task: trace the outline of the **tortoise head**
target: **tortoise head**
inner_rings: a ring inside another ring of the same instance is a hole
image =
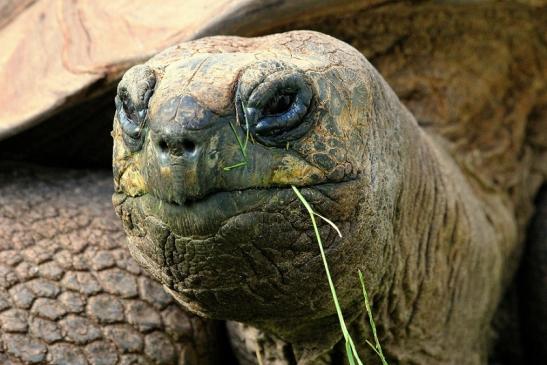
[[[129,246],[134,257],[171,291],[188,309],[206,316],[258,323],[333,316],[335,312],[310,218],[290,186],[297,186],[316,212],[334,221],[342,231],[342,238],[326,223],[319,221],[319,229],[343,307],[347,308],[361,299],[356,269],[364,270],[372,289],[384,272],[384,255],[393,234],[392,222],[400,181],[397,121],[385,106],[391,99],[390,92],[376,72],[360,53],[344,43],[316,32],[293,32],[260,38],[211,37],[170,48],[144,64],[130,69],[119,84],[114,125],[114,171],[116,190],[113,200],[129,238]]]

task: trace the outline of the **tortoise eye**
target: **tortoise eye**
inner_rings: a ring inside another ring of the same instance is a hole
[[[272,116],[282,114],[288,111],[290,107],[293,103],[295,99],[295,93],[285,93],[283,94],[279,94],[274,96],[265,106],[262,111],[263,116]]]
[[[257,86],[253,88],[249,96],[238,94],[236,98],[238,109],[245,117],[245,124],[244,128],[248,127],[256,140],[266,145],[273,146],[284,146],[287,141],[298,139],[308,131],[312,123],[307,116],[312,101],[313,91],[305,75],[299,71],[286,69],[270,75]]]
[[[144,65],[138,65],[127,71],[122,80],[118,86],[118,92],[115,100],[118,118],[123,134],[124,141],[128,148],[133,152],[138,151],[142,146],[144,140],[143,131],[145,127],[149,101],[153,93],[156,81],[153,71],[148,67]]]
[[[137,119],[135,114],[135,110],[134,106],[130,103],[129,96],[128,98],[127,93],[124,94],[119,97],[121,98],[123,111],[127,117],[129,119],[135,123],[137,122]]]
[[[141,113],[137,112],[126,93],[121,92],[116,96],[115,100],[118,112],[118,118],[123,134],[124,141],[132,152],[139,150],[142,145],[143,140],[142,137],[142,131],[144,124],[144,117],[146,116],[146,112],[144,109]]]

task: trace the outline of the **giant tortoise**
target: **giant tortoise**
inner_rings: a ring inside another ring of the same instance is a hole
[[[6,95],[15,102],[3,104],[2,130],[0,185],[0,363],[97,364],[345,364],[344,343],[308,214],[290,187],[295,185],[317,212],[335,222],[343,237],[327,222],[319,225],[341,307],[362,359],[368,364],[379,360],[364,340],[372,338],[357,272],[363,271],[383,352],[390,364],[501,364],[545,362],[546,252],[547,193],[538,193],[547,175],[547,74],[546,10],[542,2],[343,2],[339,9],[333,1],[307,1],[301,3],[252,1],[227,5],[169,42],[223,33],[257,37],[214,36],[175,45],[140,65],[130,68],[117,84],[122,71],[143,59],[155,47],[144,48],[143,57],[113,57],[98,78],[82,71],[52,100],[22,108],[25,95],[10,84]],[[37,2],[19,15],[32,11],[43,21],[49,8]],[[114,190],[111,181],[109,154],[113,156]],[[69,64],[71,52],[63,52],[63,65]],[[82,33],[92,38],[93,29]]]

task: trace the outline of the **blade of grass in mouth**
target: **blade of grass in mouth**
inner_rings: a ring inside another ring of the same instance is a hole
[[[308,212],[312,223],[320,251],[329,286],[336,310],[338,318],[345,342],[346,353],[350,365],[358,364],[359,365],[363,365],[363,364],[359,357],[354,343],[347,329],[343,316],[329,268],[325,253],[323,247],[321,238],[315,217],[317,216],[323,219],[323,217],[315,212],[311,206],[297,188],[293,184],[291,187]],[[326,222],[335,227],[335,225],[332,221],[325,219]],[[336,227],[336,231],[341,235],[339,229]]]
[[[243,161],[240,162],[233,165],[222,168],[226,171],[229,171],[233,169],[241,167],[246,166],[247,162],[247,149],[249,138],[249,126],[247,120],[246,122],[246,134],[245,141],[243,144],[235,128],[231,122],[229,122],[230,127],[235,136],[239,146],[241,152],[243,157]]]

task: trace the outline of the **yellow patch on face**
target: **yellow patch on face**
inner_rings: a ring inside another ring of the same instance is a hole
[[[133,197],[143,195],[146,191],[146,184],[144,179],[140,172],[136,169],[134,165],[130,165],[124,172],[121,177],[120,181],[120,185],[123,192],[128,195]]]
[[[160,167],[160,174],[162,178],[170,178],[172,175],[172,171],[170,167],[169,167],[164,166]]]
[[[301,185],[308,182],[311,176],[319,176],[322,180],[325,174],[319,169],[298,158],[289,155],[284,157],[281,161],[281,165],[273,170],[272,179],[273,184],[285,185],[292,184]]]
[[[138,154],[132,154],[124,145],[121,128],[119,126],[119,122],[116,120],[112,134],[114,140],[113,159],[113,163],[117,168],[120,175],[115,177],[116,191],[120,191],[129,196],[140,196],[146,193],[147,191],[146,183],[138,168],[141,162]]]

